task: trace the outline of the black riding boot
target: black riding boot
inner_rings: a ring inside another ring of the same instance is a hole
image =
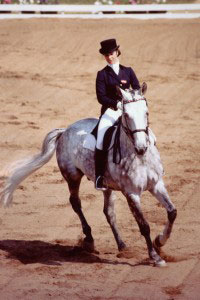
[[[97,190],[101,190],[104,191],[108,189],[103,185],[103,176],[105,171],[107,160],[107,152],[102,150],[100,150],[96,148],[95,151],[95,183],[95,187]]]

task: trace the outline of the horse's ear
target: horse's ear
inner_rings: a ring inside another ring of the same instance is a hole
[[[143,95],[144,94],[145,94],[147,90],[147,86],[146,82],[143,82],[141,89]]]
[[[121,98],[122,97],[122,93],[120,87],[118,86],[116,86],[117,95]]]

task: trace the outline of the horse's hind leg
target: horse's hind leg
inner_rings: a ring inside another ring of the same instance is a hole
[[[77,138],[74,133],[69,130],[62,135],[58,141],[56,152],[58,165],[60,169],[61,173],[67,182],[68,184],[70,195],[69,199],[71,204],[74,211],[78,216],[81,222],[83,232],[85,235],[84,246],[88,245],[87,249],[92,251],[94,247],[94,242],[91,231],[91,227],[88,224],[84,215],[82,211],[81,202],[79,195],[79,190],[80,184],[83,174],[80,169],[77,168],[73,162],[74,150],[72,146],[74,144],[69,141]]]
[[[112,190],[107,190],[103,192],[104,196],[104,213],[111,228],[115,238],[119,251],[120,251],[126,248],[126,246],[124,242],[122,240],[119,233],[116,223],[116,217],[114,209],[115,196]]]
[[[73,209],[77,214],[81,222],[83,233],[85,234],[84,243],[84,247],[91,251],[94,249],[94,240],[92,236],[91,229],[91,228],[88,224],[84,215],[82,211],[81,202],[80,198],[79,197],[79,188],[81,179],[75,181],[70,179],[70,181],[68,178],[68,184],[70,193],[70,197],[69,199]]]
[[[168,217],[168,221],[162,233],[157,236],[154,241],[154,245],[159,254],[160,250],[160,247],[164,246],[166,242],[170,236],[172,230],[173,224],[176,218],[177,212],[176,208],[175,207],[171,201],[168,194],[166,189],[162,180],[160,180],[150,191],[166,209],[167,211]]]
[[[68,184],[70,195],[69,199],[72,207],[74,211],[78,216],[81,222],[83,232],[85,235],[84,241],[83,245],[87,250],[92,251],[94,250],[94,240],[92,236],[91,229],[91,228],[88,224],[84,215],[82,211],[81,202],[80,198],[79,197],[79,190],[80,184],[83,174],[77,170],[76,177],[72,178],[72,177],[65,173],[67,172],[61,170],[61,172],[63,176],[66,180]]]

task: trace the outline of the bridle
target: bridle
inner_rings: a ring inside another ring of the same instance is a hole
[[[134,99],[129,100],[125,100],[121,94],[122,112],[122,116],[120,117],[120,121],[118,126],[117,129],[114,141],[113,150],[113,162],[117,164],[118,164],[121,162],[122,154],[121,156],[120,141],[120,128],[122,128],[125,133],[130,140],[134,147],[136,152],[136,156],[137,154],[141,155],[145,153],[147,149],[146,147],[146,150],[144,149],[143,153],[138,153],[138,151],[135,144],[135,139],[134,134],[138,132],[143,132],[147,135],[148,145],[149,143],[149,125],[148,114],[147,117],[147,125],[145,129],[139,129],[131,130],[128,125],[128,122],[126,116],[124,112],[124,106],[129,103],[140,101],[145,101],[148,108],[147,99],[143,96],[142,96],[138,99],[132,98]],[[122,117],[124,117],[125,122],[125,126],[123,123]]]
[[[145,101],[147,106],[147,101],[145,97],[141,97],[140,99],[135,99],[127,100],[121,99],[122,105],[122,115],[120,118],[120,121],[118,126],[117,129],[114,141],[113,150],[113,162],[117,164],[119,164],[121,161],[122,155],[121,157],[120,140],[120,130],[121,126],[127,136],[129,138],[135,148],[135,142],[134,133],[141,132],[145,132],[148,138],[148,142],[149,140],[149,122],[147,119],[147,125],[146,129],[140,129],[132,130],[129,128],[127,120],[124,113],[124,105],[132,102],[143,101]],[[126,126],[124,126],[122,119],[122,117],[123,115],[125,120]],[[118,153],[118,157],[117,155]]]
[[[123,107],[122,115],[124,115],[124,119],[125,119],[126,126],[125,127],[122,121],[121,124],[124,131],[127,135],[133,144],[135,144],[135,141],[134,134],[138,132],[145,132],[148,137],[149,137],[149,121],[147,121],[147,127],[144,129],[138,129],[132,130],[129,128],[127,120],[125,115],[124,114],[124,105],[132,102],[145,101],[147,105],[147,101],[145,97],[140,97],[142,98],[136,99],[126,100],[122,99],[122,109]]]

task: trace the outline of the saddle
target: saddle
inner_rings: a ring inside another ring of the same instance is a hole
[[[105,133],[103,141],[103,151],[108,152],[112,147],[113,149],[113,162],[117,164],[119,164],[121,160],[120,141],[120,129],[121,117],[110,127],[109,127]],[[98,128],[99,122],[97,124],[92,131],[91,134],[97,139]],[[119,157],[117,159],[117,155],[118,153]]]

